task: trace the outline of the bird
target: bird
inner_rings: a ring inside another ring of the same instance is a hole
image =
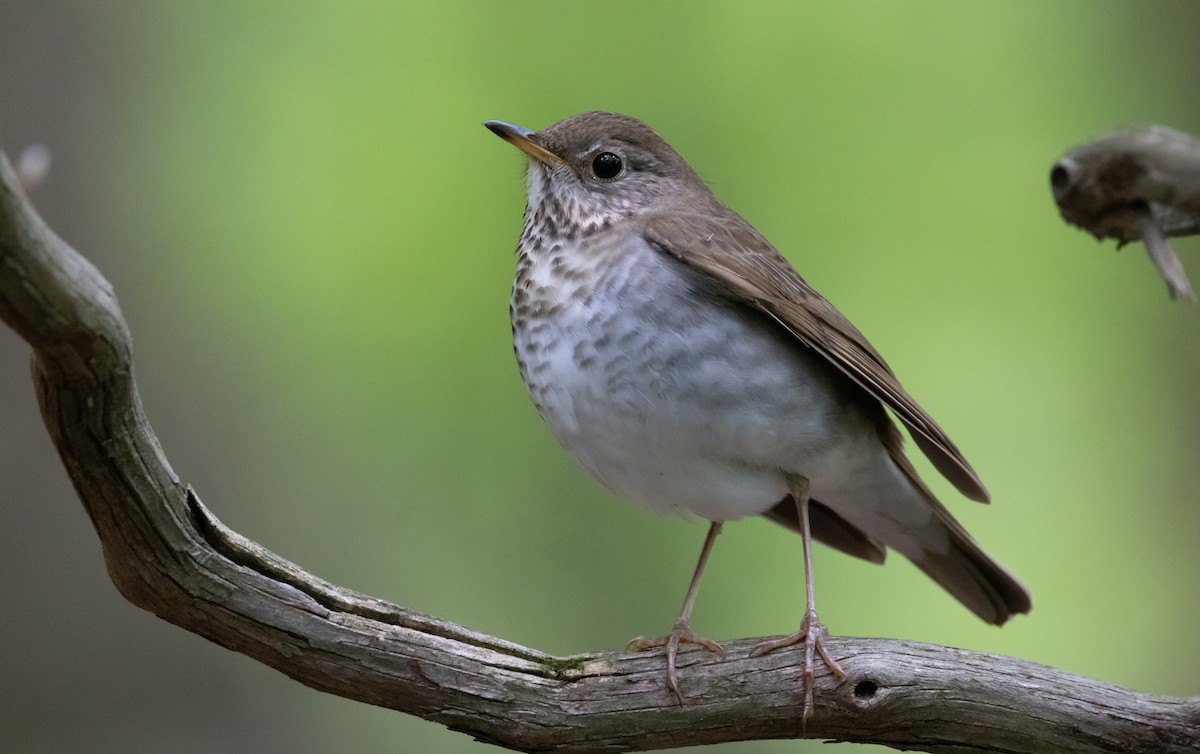
[[[615,494],[654,510],[706,519],[710,525],[677,622],[666,636],[635,638],[628,649],[666,651],[666,689],[683,705],[675,659],[680,643],[695,643],[723,657],[721,645],[691,631],[690,616],[712,546],[725,523],[759,514],[801,534],[806,604],[798,632],[754,646],[752,656],[803,643],[803,724],[814,715],[815,656],[839,679],[846,672],[823,644],[828,632],[817,617],[812,574],[811,539],[874,563],[883,563],[888,548],[898,551],[984,621],[997,625],[1031,609],[1031,595],[1018,579],[986,553],[933,495],[904,453],[902,435],[888,413],[894,414],[935,467],[967,498],[986,503],[990,498],[979,477],[948,436],[903,388],[885,361],[858,330],[807,282],[752,225],[720,201],[692,168],[655,130],[631,116],[595,110],[566,118],[537,132],[498,120],[483,124],[527,157],[527,198],[510,303],[514,349],[521,377],[539,414],[566,452]]]
[[[1151,260],[1165,282],[1169,296],[1195,303],[1197,299],[1181,262],[1166,238],[1200,234],[1200,138],[1158,124],[1125,129],[1069,150],[1051,167],[1050,178],[1052,192],[1064,221],[1090,232],[1096,239],[1115,238],[1119,248],[1135,240],[1142,240]]]

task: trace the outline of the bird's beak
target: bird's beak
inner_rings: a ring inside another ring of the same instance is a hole
[[[561,158],[536,143],[530,137],[536,133],[528,129],[501,121],[487,121],[483,124],[498,136],[518,148],[534,161],[547,165],[564,164]]]

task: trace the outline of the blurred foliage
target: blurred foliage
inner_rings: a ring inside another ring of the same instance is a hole
[[[962,500],[923,463],[921,470],[967,528],[1032,587],[1036,610],[999,631],[983,625],[898,556],[882,569],[821,549],[814,564],[822,617],[835,633],[908,638],[1015,655],[1150,692],[1194,695],[1198,488],[1200,311],[1171,302],[1138,245],[1118,255],[1059,220],[1049,193],[1047,170],[1064,149],[1126,123],[1157,122],[1200,133],[1194,93],[1200,5],[1128,2],[603,3],[76,3],[0,0],[0,124],[8,150],[44,140],[57,158],[38,200],[51,224],[110,277],[134,332],[142,398],[176,470],[229,525],[328,579],[555,654],[619,647],[631,636],[670,629],[705,528],[659,518],[615,499],[570,464],[529,406],[512,360],[506,300],[524,199],[521,157],[479,125],[492,117],[536,128],[585,109],[615,109],[649,121],[867,335],[980,471],[996,502],[988,508]],[[3,332],[0,491],[7,504],[0,559],[4,574],[6,672],[0,675],[0,749],[7,751],[478,751],[488,748],[423,721],[318,694],[127,606],[105,580],[99,548],[36,419],[22,344]],[[799,539],[757,519],[728,527],[715,550],[692,623],[714,639],[793,631],[803,605]],[[817,751],[817,744],[759,742],[719,747],[722,752]],[[1200,245],[1188,238],[1175,245],[1196,279]]]

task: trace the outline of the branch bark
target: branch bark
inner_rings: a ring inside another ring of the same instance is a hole
[[[750,659],[745,656],[756,640],[729,642],[726,661],[694,649],[679,655],[687,704],[678,707],[664,686],[662,656],[613,651],[557,658],[328,583],[224,527],[172,470],[142,410],[134,379],[130,333],[110,286],[97,269],[53,234],[27,201],[6,158],[0,153],[0,317],[32,346],[34,385],[47,428],[102,543],[107,569],[118,589],[130,601],[189,631],[271,666],[312,688],[430,719],[485,741],[526,752],[624,752],[741,740],[800,737],[800,649]],[[841,684],[826,672],[816,678],[817,715],[806,728],[808,736],[938,752],[1193,752],[1200,748],[1200,699],[1150,696],[1021,660],[913,642],[833,636],[826,645],[849,673]]]

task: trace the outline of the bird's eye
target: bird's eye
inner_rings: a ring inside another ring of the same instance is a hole
[[[592,168],[595,175],[601,179],[610,179],[618,175],[621,171],[623,166],[621,158],[615,154],[610,152],[603,152],[595,157],[592,163]]]

